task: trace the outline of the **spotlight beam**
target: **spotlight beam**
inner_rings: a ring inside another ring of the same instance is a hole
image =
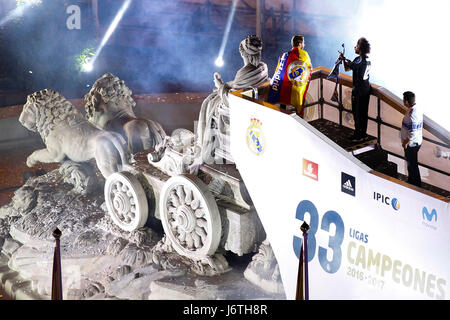
[[[4,18],[0,20],[0,27],[4,26],[6,24],[10,21],[14,19],[23,15],[24,11],[33,5],[38,4],[42,3],[41,2],[37,0],[31,0],[27,1],[23,4],[19,5],[14,9],[9,12]]]
[[[238,0],[233,0],[230,13],[228,17],[227,22],[222,41],[218,56],[216,61],[216,65],[220,67],[221,66],[223,65],[223,56],[224,52],[228,39],[232,23],[234,18],[235,10],[237,3]]]
[[[122,6],[119,10],[112,22],[108,28],[99,46],[94,54],[92,58],[88,60],[83,67],[83,69],[87,72],[91,71],[95,62],[103,48],[106,44],[116,29],[123,16],[125,12],[128,8],[132,0],[126,0]]]

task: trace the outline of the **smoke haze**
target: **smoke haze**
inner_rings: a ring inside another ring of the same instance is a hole
[[[254,15],[248,16],[236,13],[223,57],[225,64],[221,69],[214,65],[218,54],[232,1],[212,1],[213,4],[222,4],[220,12],[212,6],[208,9],[207,2],[167,0],[133,0],[118,27],[100,54],[91,73],[82,73],[75,60],[86,49],[96,50],[106,30],[123,3],[118,0],[99,0],[99,17],[101,28],[96,36],[91,7],[86,3],[73,0],[43,0],[41,5],[37,5],[25,12],[22,18],[13,21],[2,27],[1,60],[7,62],[6,73],[13,79],[9,86],[29,93],[49,87],[61,92],[68,97],[79,97],[85,94],[96,79],[106,72],[111,72],[122,78],[135,93],[190,92],[210,92],[213,87],[213,73],[219,71],[225,81],[231,81],[242,64],[238,49],[239,42],[249,34],[255,34]],[[305,34],[306,49],[309,53],[314,67],[321,66],[332,68],[343,43],[346,47],[346,57],[352,60],[355,56],[353,48],[358,38],[364,35],[372,45],[371,59],[372,63],[371,82],[385,87],[400,97],[405,90],[416,91],[417,102],[424,107],[425,114],[443,126],[449,128],[449,113],[448,102],[442,98],[449,66],[441,56],[450,49],[444,33],[450,29],[448,15],[450,4],[448,0],[434,0],[426,5],[416,0],[348,0],[344,1],[324,0],[297,0],[297,26],[278,34],[262,33],[263,45],[262,60],[269,66],[269,75],[272,76],[279,55],[290,49],[290,38],[293,33]],[[66,26],[68,15],[65,10],[71,3],[81,7],[81,30],[68,30]],[[293,8],[293,0],[266,1],[266,9],[279,10],[282,2],[289,11]],[[15,0],[2,0],[3,10],[9,2],[9,10],[15,7]],[[248,0],[248,5],[255,7],[257,2]],[[246,7],[239,0],[238,7]],[[272,22],[265,20],[266,25]]]

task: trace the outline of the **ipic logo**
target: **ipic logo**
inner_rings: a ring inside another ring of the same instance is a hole
[[[341,172],[341,191],[350,195],[355,196],[356,186],[356,184],[355,177],[350,175],[343,172]]]
[[[391,207],[396,211],[400,209],[400,203],[398,199],[396,198],[392,198],[392,201],[390,197],[383,195],[377,192],[374,192],[374,200],[379,201],[387,205],[393,206]]]

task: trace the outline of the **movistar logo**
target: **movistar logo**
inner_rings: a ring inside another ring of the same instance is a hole
[[[431,214],[426,207],[423,207],[422,212],[422,216],[424,220],[427,219],[430,223],[433,219],[434,216],[435,223],[437,220],[437,213],[435,209],[432,209]]]

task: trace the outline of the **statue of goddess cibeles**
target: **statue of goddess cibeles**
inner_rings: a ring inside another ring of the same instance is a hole
[[[233,162],[229,148],[229,114],[228,93],[232,90],[236,90],[246,88],[257,88],[262,86],[269,81],[267,65],[261,61],[262,40],[255,35],[249,35],[239,44],[239,51],[245,65],[237,71],[234,80],[227,82],[223,82],[219,73],[214,73],[214,79],[215,87],[213,92],[204,100],[202,104],[196,129],[196,143],[201,149],[201,159],[203,163],[223,163],[223,161]]]
[[[172,174],[189,173],[196,174],[201,164],[214,164],[233,163],[229,148],[229,114],[228,93],[232,90],[236,90],[251,87],[255,89],[268,86],[269,81],[267,65],[261,61],[262,40],[254,35],[249,35],[239,44],[239,51],[244,62],[244,66],[237,71],[234,80],[224,83],[219,73],[214,73],[214,79],[215,87],[212,93],[203,101],[195,130],[195,134],[185,129],[176,129],[156,153],[150,154],[149,161],[155,165]]]

